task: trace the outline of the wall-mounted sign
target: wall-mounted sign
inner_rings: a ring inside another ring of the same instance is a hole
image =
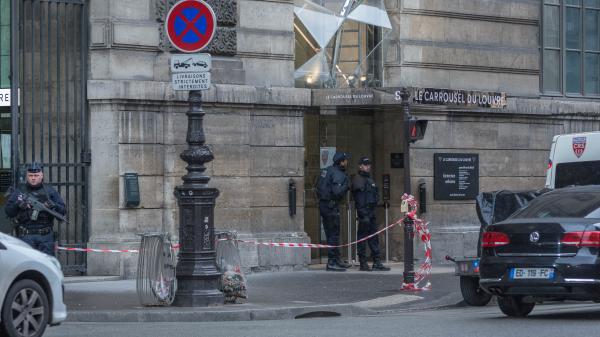
[[[404,168],[404,158],[403,153],[391,153],[390,158],[390,164],[391,168],[397,168],[401,169]]]
[[[507,106],[506,93],[457,90],[428,88],[412,88],[411,96],[413,104],[430,104],[435,105],[458,106],[496,108],[504,108]],[[396,100],[401,100],[400,95],[400,90],[396,94]]]
[[[0,106],[10,106],[11,104],[11,89],[0,89]]]
[[[479,192],[479,171],[478,154],[444,153],[436,153],[434,156],[434,200],[465,200],[474,199]]]

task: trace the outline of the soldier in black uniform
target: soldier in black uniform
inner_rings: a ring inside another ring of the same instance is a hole
[[[24,193],[33,196],[41,202],[48,208],[63,215],[67,214],[64,201],[56,190],[50,186],[44,185],[42,167],[40,164],[34,162],[28,165],[27,170],[26,185],[19,189],[14,189],[10,196],[5,207],[5,214],[17,223],[16,234],[19,238],[41,252],[54,256],[54,248],[55,238],[53,228],[54,216],[44,211],[35,212],[30,205],[24,198]]]
[[[349,154],[342,152],[336,152],[333,159],[334,164],[322,171],[317,184],[317,192],[319,199],[319,209],[322,219],[328,245],[339,245],[340,225],[340,216],[339,205],[346,195],[349,189],[349,179],[345,172],[350,157]],[[340,258],[340,252],[338,248],[330,248],[328,251],[328,262],[326,270],[331,271],[344,271],[351,266]]]
[[[375,209],[379,200],[377,187],[370,175],[371,169],[371,163],[368,157],[362,157],[359,162],[359,171],[357,175],[353,177],[352,186],[352,191],[359,222],[357,239],[359,240],[376,232],[379,229],[376,222]],[[361,271],[370,271],[371,269],[368,264],[366,253],[366,243],[368,243],[373,261],[373,270],[388,271],[391,269],[384,266],[381,261],[381,255],[379,247],[379,237],[375,236],[367,240],[357,244],[357,250]]]

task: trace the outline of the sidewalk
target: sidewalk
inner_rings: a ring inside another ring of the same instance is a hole
[[[432,291],[409,293],[399,291],[401,285],[403,268],[402,264],[391,264],[392,272],[359,272],[356,267],[343,273],[329,272],[324,271],[324,266],[311,266],[309,271],[293,272],[257,273],[248,275],[248,298],[245,303],[204,308],[154,307],[142,307],[138,301],[135,286],[135,280],[94,280],[89,282],[81,278],[75,282],[69,279],[65,285],[65,299],[69,312],[68,321],[89,322],[181,322],[290,319],[308,317],[315,317],[347,315],[363,315],[435,308],[455,305],[462,300],[459,289],[458,278],[454,276],[452,266],[434,267],[431,278]]]

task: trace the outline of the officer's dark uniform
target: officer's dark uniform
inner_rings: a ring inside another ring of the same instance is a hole
[[[378,189],[369,172],[359,170],[358,174],[353,177],[352,186],[352,191],[359,222],[357,239],[359,240],[376,232],[378,228],[376,220],[375,209],[379,200]],[[375,236],[367,240],[357,244],[357,251],[360,263],[360,270],[369,271],[370,269],[367,262],[366,251],[366,243],[368,243],[373,261],[373,269],[386,271],[391,269],[384,266],[381,262],[381,256],[379,246],[379,237]],[[359,161],[359,165],[371,165],[369,158],[364,157]]]
[[[317,186],[317,192],[319,199],[319,209],[322,219],[328,245],[339,245],[340,225],[340,217],[339,204],[345,197],[349,189],[349,180],[345,172],[345,167],[339,164],[350,157],[348,154],[337,151],[333,159],[334,165],[322,170]],[[345,271],[350,265],[341,260],[340,253],[338,248],[330,248],[328,251],[328,259],[327,270],[336,271]]]
[[[66,214],[66,209],[64,201],[56,190],[50,186],[44,185],[43,182],[38,185],[32,186],[28,183],[20,189],[15,189],[10,195],[5,207],[5,213],[17,223],[16,234],[19,238],[38,250],[49,255],[54,255],[54,245],[55,239],[53,227],[54,216],[41,210],[37,216],[37,219],[33,220],[34,212],[23,199],[23,193],[32,195],[49,208],[60,214]],[[33,163],[28,166],[28,172],[40,172],[42,169],[41,164]]]

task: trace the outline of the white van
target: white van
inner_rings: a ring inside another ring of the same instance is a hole
[[[548,188],[559,188],[574,185],[600,185],[600,132],[558,135],[553,138],[548,166],[546,182],[545,186]]]

